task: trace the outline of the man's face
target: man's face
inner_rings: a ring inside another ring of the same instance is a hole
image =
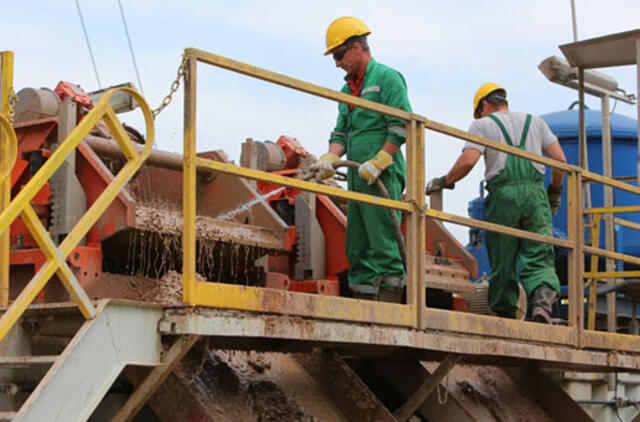
[[[332,52],[333,57],[337,67],[341,68],[350,76],[355,76],[357,71],[359,62],[358,50],[360,49],[360,44],[356,42],[350,45],[342,45],[335,48]]]

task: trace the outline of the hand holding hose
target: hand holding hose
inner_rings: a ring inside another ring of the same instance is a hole
[[[318,181],[324,180],[333,177],[336,173],[335,169],[334,164],[340,161],[340,157],[332,153],[326,153],[321,156],[317,162],[313,164],[309,167],[309,171],[315,175],[315,179]]]
[[[380,150],[375,157],[361,164],[358,168],[358,173],[360,177],[366,181],[368,185],[372,185],[376,181],[383,171],[393,163],[393,159],[391,155],[384,150]]]

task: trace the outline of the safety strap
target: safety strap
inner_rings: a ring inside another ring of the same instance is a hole
[[[524,149],[526,140],[529,130],[532,117],[530,114],[527,114],[520,142],[517,148]],[[514,146],[513,142],[507,131],[505,127],[498,117],[491,114],[487,116],[492,119],[499,127],[505,139],[510,146]]]

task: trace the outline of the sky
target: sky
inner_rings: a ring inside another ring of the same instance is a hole
[[[573,41],[570,0],[510,1],[506,0],[390,1],[363,1],[327,0],[320,2],[287,1],[121,0],[145,96],[153,109],[169,91],[185,47],[193,47],[333,89],[341,88],[343,74],[330,57],[323,56],[325,31],[332,19],[347,15],[360,17],[371,29],[370,44],[375,59],[400,71],[407,81],[412,110],[430,119],[466,130],[472,121],[472,97],[479,86],[486,82],[497,82],[507,89],[510,108],[538,115],[565,109],[577,98],[577,92],[548,81],[536,67],[542,60],[552,55],[563,56],[557,46]],[[276,141],[281,134],[297,138],[307,150],[319,157],[327,148],[327,140],[338,113],[336,103],[201,64],[198,68],[197,151],[224,149],[231,159],[239,163],[241,144],[247,138]],[[14,80],[16,91],[24,87],[54,87],[61,79],[77,83],[89,92],[99,88],[74,0],[0,0],[3,12],[0,16],[0,50],[11,50],[15,53]],[[79,0],[102,88],[128,81],[137,83],[117,0]],[[576,0],[578,40],[640,28],[640,0]],[[181,88],[172,102],[156,119],[156,147],[177,153],[182,151],[183,99]],[[428,131],[426,135],[426,180],[446,173],[461,151],[464,142]],[[468,201],[478,196],[485,165],[481,163],[451,191],[445,191],[444,211],[466,216]],[[636,68],[629,66],[601,70],[616,79],[627,92],[636,92]],[[121,116],[124,121],[143,129],[139,110]],[[618,102],[615,112],[636,118],[636,107]],[[447,225],[461,242],[467,243],[467,227]],[[599,99],[587,98],[587,106],[599,110]]]

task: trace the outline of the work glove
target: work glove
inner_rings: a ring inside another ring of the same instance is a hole
[[[450,184],[446,184],[446,175],[441,177],[431,179],[428,183],[425,192],[427,196],[431,194],[442,190],[443,189],[454,189],[455,185],[454,183]]]
[[[367,161],[359,166],[358,171],[359,176],[366,181],[368,185],[373,184],[384,170],[390,166],[393,162],[392,156],[383,150],[380,150],[373,159]]]
[[[549,184],[547,189],[547,193],[549,204],[551,209],[552,215],[556,215],[561,205],[561,196],[563,188],[562,186],[557,187]]]
[[[340,160],[340,157],[332,153],[326,153],[321,156],[317,162],[309,166],[309,170],[315,173],[315,177],[317,181],[324,180],[330,178],[334,176],[336,172],[335,168],[334,168],[332,164]]]

